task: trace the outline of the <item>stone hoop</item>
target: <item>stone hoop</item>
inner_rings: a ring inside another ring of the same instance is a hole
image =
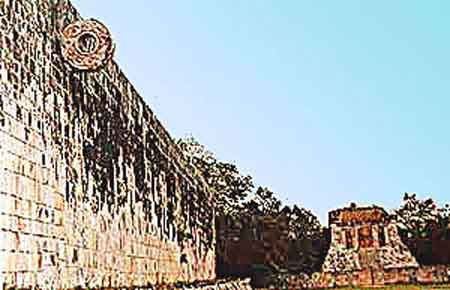
[[[77,21],[66,26],[62,33],[63,38],[62,49],[62,54],[67,63],[69,63],[74,69],[85,71],[95,71],[106,65],[108,61],[112,59],[115,50],[115,46],[110,33],[106,27],[98,21],[93,19]]]

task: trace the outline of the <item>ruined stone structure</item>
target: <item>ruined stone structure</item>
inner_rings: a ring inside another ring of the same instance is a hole
[[[416,270],[419,266],[416,260],[401,240],[397,230],[397,225],[389,219],[388,214],[381,208],[376,206],[370,207],[357,207],[353,204],[349,207],[329,212],[329,221],[332,238],[330,248],[323,264],[321,277],[317,278],[318,284],[325,287],[330,286],[359,285],[379,285],[404,282],[414,282]]]
[[[287,277],[288,289],[311,289],[332,288],[348,286],[365,286],[369,287],[396,284],[415,284],[419,283],[428,284],[450,283],[450,265],[419,265],[415,258],[401,240],[397,230],[397,226],[383,209],[377,206],[367,207],[357,207],[354,203],[349,207],[329,212],[329,225],[331,229],[332,240],[321,271],[310,275],[292,275]]]
[[[329,220],[332,238],[330,249],[323,265],[323,272],[330,272],[358,271],[371,268],[376,269],[409,268],[417,268],[418,264],[408,249],[402,242],[397,232],[397,226],[388,219],[388,215],[382,208],[376,207],[359,208],[355,207],[340,209],[329,213]]]
[[[331,232],[331,243],[320,272],[309,275],[305,273],[299,274],[282,274],[281,279],[286,281],[289,289],[310,289],[331,288],[347,286],[379,286],[391,284],[426,283],[445,283],[450,281],[450,267],[445,265],[425,266],[420,266],[407,247],[403,243],[397,231],[397,225],[390,218],[384,209],[376,206],[368,207],[357,207],[353,204],[349,207],[329,212],[329,225]],[[219,232],[219,240],[223,238],[223,233]],[[255,246],[247,245],[248,251]]]
[[[84,21],[67,0],[0,0],[0,286],[26,288],[37,286],[52,289],[70,288],[129,287],[199,280],[215,279],[215,237],[213,199],[204,182],[186,162],[172,139],[111,57],[114,48],[107,30],[95,21]]]

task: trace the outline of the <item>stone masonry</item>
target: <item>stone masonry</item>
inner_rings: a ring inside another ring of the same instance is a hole
[[[360,270],[377,267],[381,269],[402,268],[417,268],[419,265],[406,246],[402,242],[397,232],[397,225],[388,219],[388,215],[382,208],[376,207],[359,208],[353,207],[340,209],[329,213],[332,241],[323,266],[323,272],[340,272]]]
[[[384,209],[376,206],[368,207],[358,207],[354,203],[350,207],[342,208],[328,213],[332,239],[321,273],[317,273],[311,286],[315,288],[349,286],[369,286],[402,283],[414,283],[419,265],[407,247],[402,241],[397,231],[397,224],[391,220]]]
[[[322,267],[324,273],[335,277],[337,286],[355,283],[357,285],[371,285],[384,284],[388,275],[383,275],[394,270],[401,270],[416,269],[419,265],[408,249],[402,242],[397,232],[397,225],[389,220],[388,214],[381,207],[357,207],[354,203],[349,207],[336,210],[329,213],[329,220],[332,238],[331,245]]]
[[[182,281],[187,282],[211,280],[215,278],[215,254],[214,201],[204,182],[185,161],[178,147],[114,61],[105,53],[104,58],[78,59],[68,49],[64,58],[61,45],[67,41],[62,34],[63,29],[74,22],[83,20],[73,6],[66,0],[0,0],[0,286],[23,288],[39,287],[52,289],[133,287]],[[66,57],[75,57],[71,66]],[[87,48],[80,54],[90,56]],[[98,41],[106,41],[105,37],[93,38]]]
[[[350,206],[329,212],[329,223],[331,230],[332,240],[321,271],[309,275],[292,275],[287,277],[288,289],[315,289],[365,286],[371,288],[399,284],[445,284],[450,282],[450,265],[419,265],[407,246],[403,243],[397,231],[397,225],[389,216],[383,208],[375,206],[367,207],[358,207],[354,203]],[[446,287],[442,285],[438,287]]]

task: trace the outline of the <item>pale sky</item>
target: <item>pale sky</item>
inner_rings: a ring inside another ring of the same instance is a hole
[[[294,203],[312,210],[326,224],[328,211],[354,201],[365,204],[376,204],[389,209],[399,206],[405,191],[416,192],[423,198],[431,196],[441,204],[449,200],[450,186],[450,114],[450,32],[450,1],[295,1],[231,0],[165,1],[143,0],[122,1],[100,0],[73,0],[83,17],[99,19],[108,26],[117,42],[116,59],[134,85],[173,136],[179,137],[191,134],[223,160],[236,162],[242,173],[252,175],[257,185],[266,186],[275,191],[283,202]]]

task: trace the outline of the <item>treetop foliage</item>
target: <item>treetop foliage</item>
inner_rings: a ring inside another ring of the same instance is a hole
[[[242,214],[248,214],[264,216],[277,216],[284,213],[289,219],[290,235],[294,238],[303,238],[318,237],[321,233],[322,227],[317,217],[308,210],[295,205],[292,207],[286,206],[282,207],[282,203],[274,192],[266,187],[259,186],[255,189],[252,176],[241,173],[235,164],[218,160],[213,153],[209,151],[193,137],[190,137],[181,139],[177,142],[186,158],[189,162],[197,168],[206,180],[215,197],[216,203],[216,214],[239,218]]]

